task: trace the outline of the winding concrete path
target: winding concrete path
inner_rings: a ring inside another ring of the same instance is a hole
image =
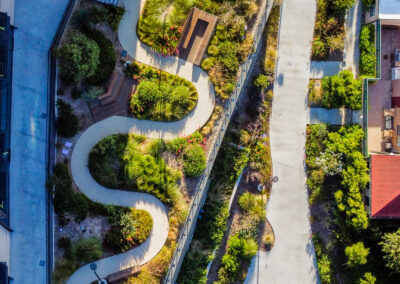
[[[71,168],[73,179],[81,191],[89,198],[100,203],[131,207],[148,211],[153,219],[153,229],[148,239],[138,247],[127,252],[109,257],[96,261],[98,274],[103,277],[115,272],[137,265],[144,264],[156,256],[163,246],[168,236],[169,227],[168,212],[160,200],[151,195],[142,193],[108,189],[98,184],[92,177],[88,168],[88,156],[94,145],[106,136],[119,133],[131,133],[144,135],[150,138],[158,138],[171,139],[183,135],[190,135],[204,125],[212,114],[215,103],[215,95],[213,86],[209,81],[208,75],[199,67],[175,57],[164,57],[150,49],[137,38],[136,27],[139,18],[139,14],[146,0],[126,0],[119,3],[127,9],[118,31],[120,41],[123,48],[127,50],[129,55],[136,60],[154,67],[179,76],[191,81],[197,89],[199,96],[195,109],[186,117],[179,121],[170,123],[140,120],[128,117],[114,116],[99,122],[88,128],[81,136],[74,147],[71,160]],[[89,283],[97,279],[87,264],[74,272],[67,282],[71,284],[82,283]]]
[[[286,284],[297,283],[302,284],[319,283],[315,255],[311,235],[310,217],[304,160],[305,152],[307,109],[307,87],[310,71],[311,42],[313,35],[316,6],[316,0],[283,0],[280,28],[278,58],[270,127],[270,138],[273,169],[273,174],[279,177],[279,181],[273,184],[269,201],[267,205],[267,217],[274,230],[275,236],[275,244],[270,252],[259,252],[252,266],[246,283],[275,283]]]

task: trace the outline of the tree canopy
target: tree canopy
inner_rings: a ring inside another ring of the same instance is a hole
[[[345,254],[347,258],[347,265],[351,267],[362,265],[367,263],[367,258],[369,254],[369,249],[365,247],[363,242],[359,242],[345,248]]]
[[[382,250],[384,254],[384,258],[387,267],[395,271],[396,272],[400,272],[400,230],[399,228],[396,232],[390,233],[386,233],[382,238],[382,242],[378,243],[382,246]]]
[[[93,76],[99,63],[99,58],[100,50],[96,42],[90,39],[80,32],[76,30],[72,30],[68,35],[66,44],[65,42],[62,47],[57,50],[57,55],[60,61],[60,68],[61,76],[65,83],[70,84],[76,83],[85,78]]]

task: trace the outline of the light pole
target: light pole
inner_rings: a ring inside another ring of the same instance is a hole
[[[95,275],[99,281],[98,283],[101,284],[107,284],[107,281],[103,279],[100,278],[96,271],[97,267],[96,263],[90,263],[90,265],[89,266],[92,271],[93,269],[93,271]]]

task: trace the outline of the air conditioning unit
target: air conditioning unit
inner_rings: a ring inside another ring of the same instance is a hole
[[[400,67],[400,49],[396,49],[394,56],[394,66],[396,67]]]

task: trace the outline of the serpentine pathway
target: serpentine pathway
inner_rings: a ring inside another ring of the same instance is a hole
[[[168,211],[160,200],[149,194],[119,190],[111,190],[100,185],[92,177],[88,168],[88,156],[95,144],[107,136],[119,133],[131,133],[144,135],[150,138],[159,138],[170,139],[184,135],[190,135],[206,123],[213,111],[215,103],[215,95],[213,86],[209,81],[207,73],[199,67],[175,57],[164,57],[153,51],[138,40],[136,32],[136,25],[138,21],[140,12],[144,6],[145,0],[120,0],[120,5],[125,7],[126,12],[121,22],[118,32],[122,47],[128,51],[129,56],[138,61],[184,78],[192,82],[197,89],[199,96],[195,109],[186,117],[179,121],[171,123],[140,120],[134,118],[115,116],[101,121],[91,126],[82,134],[74,147],[71,160],[71,170],[74,181],[81,191],[90,199],[97,202],[146,210],[153,217],[153,229],[148,239],[141,245],[126,252],[96,261],[98,274],[103,277],[121,270],[148,262],[161,250],[167,238],[169,229]],[[86,284],[96,280],[94,273],[90,269],[88,264],[74,272],[67,282],[73,284]]]

